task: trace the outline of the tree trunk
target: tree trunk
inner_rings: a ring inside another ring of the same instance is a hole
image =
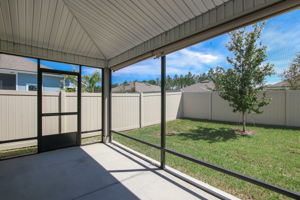
[[[243,124],[243,130],[242,130],[244,134],[246,131],[246,117],[245,112],[242,112]]]

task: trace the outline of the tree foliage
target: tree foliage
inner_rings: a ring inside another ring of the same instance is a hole
[[[263,90],[265,77],[274,74],[273,65],[265,62],[267,59],[266,51],[267,47],[262,45],[259,41],[264,24],[257,24],[252,26],[252,29],[248,31],[244,28],[231,32],[230,37],[231,41],[226,45],[227,49],[234,55],[231,57],[227,57],[228,63],[234,67],[227,70],[221,67],[218,67],[209,71],[209,77],[214,82],[216,89],[221,97],[229,102],[234,112],[241,112],[243,117],[243,132],[245,132],[245,113],[261,113],[260,108],[267,105],[270,100],[266,98],[266,94],[264,91],[262,97],[259,97],[259,92]]]
[[[77,76],[71,75],[64,75],[64,80],[61,80],[62,84],[63,82],[63,87],[61,89],[67,92],[75,92],[78,85],[78,81]],[[69,88],[65,86],[67,85],[72,85],[73,87],[74,88]],[[72,72],[76,72],[76,69],[73,69]]]
[[[98,85],[97,84],[101,81],[101,77],[100,72],[95,72],[91,75],[84,75],[82,78],[82,92],[90,92],[92,93],[97,92],[101,92],[101,87]],[[65,75],[64,78],[64,80],[62,80],[65,84],[68,83],[74,87],[74,88],[62,88],[67,92],[75,92],[75,88],[77,88],[78,84],[78,81],[77,76],[71,75]],[[73,71],[75,71],[74,69]]]
[[[89,92],[93,93],[96,92],[97,86],[97,82],[98,84],[101,80],[101,77],[100,72],[95,72],[91,75],[84,75],[82,81],[82,88],[84,92]]]
[[[300,51],[296,56],[296,57],[291,64],[288,69],[284,70],[282,74],[283,79],[289,83],[290,87],[290,89],[295,90],[300,89]]]
[[[173,76],[168,75],[166,78],[166,90],[179,90],[183,88],[191,85],[197,83],[207,80],[208,78],[207,74],[203,73],[198,75],[199,74],[194,74],[190,72],[189,72],[185,75],[180,75],[176,74]],[[160,86],[161,85],[160,81],[161,80],[157,78],[156,80],[146,80],[142,81],[142,82]]]

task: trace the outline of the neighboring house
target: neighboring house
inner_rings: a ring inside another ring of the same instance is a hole
[[[122,85],[120,85],[114,88],[112,88],[112,92],[118,93],[127,92],[135,92],[139,93],[150,92],[159,92],[160,90],[160,86],[153,85],[148,83],[139,82],[135,81],[131,81],[133,82],[126,83]]]
[[[287,81],[282,81],[274,84],[266,85],[266,89],[287,89],[291,86],[290,85]]]
[[[288,81],[282,81],[274,84],[266,85],[266,89],[279,90],[286,89],[290,89],[290,83],[289,85]]]
[[[191,85],[181,89],[183,90],[181,91],[186,92],[202,92],[209,91],[215,88],[215,86],[213,82],[208,80],[204,81],[202,81],[202,82]]]
[[[0,54],[0,90],[9,90],[32,91],[37,91],[37,63],[29,59],[23,57],[7,55],[5,54]],[[60,91],[60,89],[63,85],[64,76],[60,75],[44,74],[43,77],[43,91]],[[47,66],[41,65],[42,68],[48,68]]]

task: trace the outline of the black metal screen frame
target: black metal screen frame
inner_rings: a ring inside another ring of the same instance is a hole
[[[109,141],[111,144],[112,140],[112,132],[111,134],[112,126],[112,113],[111,115],[112,111],[112,71],[111,69],[109,70],[108,83],[109,81],[108,90],[109,93],[108,98],[108,126]]]
[[[75,132],[64,133],[61,137],[66,136],[65,139],[66,141],[69,134],[69,138],[73,138],[74,139],[72,135],[76,134],[76,145],[79,146],[81,145],[81,73],[82,69],[81,71],[82,66],[80,64],[79,67],[79,72],[72,72],[60,70],[53,69],[49,69],[41,68],[40,65],[40,59],[38,59],[38,91],[37,100],[38,110],[37,108],[38,114],[37,113],[38,120],[37,126],[38,128],[38,153],[44,151],[43,146],[44,141],[47,137],[49,141],[52,140],[51,136],[43,136],[42,119],[43,117],[54,116],[56,116],[77,115],[77,131]],[[73,112],[53,113],[43,113],[42,108],[42,97],[43,77],[43,73],[54,74],[59,74],[76,76],[77,78],[77,112]]]
[[[103,130],[107,129],[106,128],[105,125],[106,127],[105,120],[105,106],[104,91],[104,70],[102,67],[101,81],[102,87],[101,85],[102,89],[102,94],[101,98],[102,98],[101,104],[102,102],[101,108],[102,112],[101,115],[102,113],[101,117],[102,119],[101,123],[102,127],[101,132],[102,130],[101,138],[101,142],[104,142],[104,135]]]
[[[103,133],[104,127],[103,129],[104,124],[104,120],[105,116],[103,111],[104,107],[104,100],[103,96],[104,92],[104,70],[102,67],[101,70],[101,122],[102,128],[98,129],[83,131],[81,130],[81,136],[85,134],[91,133],[94,132],[101,132],[101,142],[103,142]],[[84,67],[94,68],[96,67],[86,66],[79,65],[81,66],[80,69],[80,75],[82,78],[82,67]],[[86,137],[89,138],[94,137],[96,136],[88,136],[90,137]],[[101,68],[95,68],[98,69],[100,69]],[[81,129],[81,127],[79,128]],[[81,143],[80,145],[82,145]],[[86,145],[85,143],[84,145]]]
[[[39,117],[44,116],[56,116],[71,115],[80,114],[77,118],[80,123],[77,123],[77,129],[80,130],[76,140],[78,141],[77,145],[81,145],[81,135],[93,132],[103,131],[103,128],[94,130],[81,131],[81,87],[82,69],[83,66],[75,63],[67,62],[63,62],[47,59],[40,59],[35,57],[25,56],[20,56],[26,58],[36,59],[37,63],[37,118],[38,116],[37,123],[37,136],[35,137],[22,138],[16,139],[6,140],[0,141],[0,144],[3,144],[17,142],[35,140],[37,140],[37,144],[39,150],[40,140],[42,135],[41,136],[41,131],[38,131],[42,128],[42,124],[39,121]],[[40,71],[42,71],[46,73],[57,74],[66,74],[78,76],[78,83],[80,80],[80,83],[78,87],[78,93],[79,101],[80,103],[77,104],[78,108],[78,112],[73,112],[53,113],[46,113],[38,114],[42,112],[41,107],[42,106],[41,97],[42,93],[38,91],[42,91],[42,85],[38,83],[41,82],[41,77],[39,77]],[[41,60],[57,62],[68,64],[77,65],[79,66],[79,72],[74,72],[58,70],[53,69],[41,68],[40,66],[40,62]],[[104,108],[104,100],[103,96],[104,92],[104,69],[86,65],[83,67],[88,67],[92,68],[101,69],[102,77],[102,97],[101,95],[102,111]],[[104,112],[102,112],[102,126],[104,126],[104,121],[105,117]],[[8,53],[3,53],[7,55],[18,56],[20,55]],[[17,157],[21,157],[24,155],[19,155],[21,156],[15,156]],[[74,132],[68,132],[71,133],[76,133]],[[38,153],[41,153],[40,152],[38,149]],[[9,158],[4,158],[7,159],[11,159]],[[103,137],[103,133],[101,134]],[[14,158],[16,157],[12,157],[10,158]]]
[[[41,152],[41,148],[42,128],[42,122],[41,117],[46,116],[56,116],[73,115],[77,115],[77,128],[76,141],[76,145],[79,146],[81,145],[81,135],[84,134],[100,131],[103,132],[103,130],[103,128],[99,129],[83,131],[81,129],[81,114],[82,86],[82,65],[79,65],[79,72],[73,72],[60,70],[41,68],[40,65],[40,59],[38,59],[38,113],[38,138],[37,136],[38,142],[38,152]],[[77,87],[77,112],[73,112],[51,113],[42,113],[42,74],[44,73],[57,74],[63,74],[77,76],[78,83]],[[101,70],[101,86],[102,92],[101,96],[102,110],[102,127],[104,124],[103,122],[105,117],[104,114],[103,110],[104,100],[103,96],[104,90],[104,71],[102,67]],[[103,139],[103,133],[101,133],[102,137]],[[96,67],[92,67],[90,68],[94,68]],[[73,133],[75,132],[71,132],[69,133]],[[86,66],[89,67],[91,66]]]
[[[24,138],[16,139],[8,140],[0,141],[0,144],[10,143],[14,142],[27,141],[37,139],[37,137],[31,137],[29,138]]]
[[[295,199],[300,199],[300,194],[296,192],[288,190],[284,188],[268,183],[240,173],[227,169],[217,165],[212,164],[208,162],[194,158],[190,156],[174,151],[166,148],[166,92],[165,88],[166,72],[166,56],[162,56],[161,59],[161,142],[160,146],[128,135],[111,129],[110,126],[109,131],[110,143],[112,140],[112,133],[125,137],[146,145],[159,150],[161,154],[160,159],[160,168],[165,170],[165,154],[168,153],[176,156],[190,161],[209,168],[220,172],[237,178],[253,184],[261,187],[278,193]],[[111,98],[109,98],[109,110],[111,110],[111,104]],[[111,111],[110,112],[109,116],[110,118],[110,124],[111,122]],[[111,86],[111,78],[110,76],[110,88]],[[111,89],[110,91],[110,97],[111,95]],[[128,151],[132,154],[133,152]]]

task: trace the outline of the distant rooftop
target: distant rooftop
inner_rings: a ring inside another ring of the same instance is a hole
[[[19,71],[34,72],[36,73],[37,71],[37,63],[34,62],[29,59],[23,57],[17,56],[8,55],[4,54],[0,54],[0,69],[6,69]],[[41,64],[41,67],[45,68],[49,68],[47,67]]]
[[[290,87],[290,84],[286,81],[282,81],[274,84],[270,84],[265,87],[269,88],[285,88]]]
[[[161,90],[160,87],[160,86],[153,85],[148,83],[139,82],[135,81],[133,81],[126,84],[120,85],[114,88],[112,88],[112,92],[116,92],[114,93],[121,92],[139,92],[137,93],[144,92],[159,92]]]
[[[201,92],[210,91],[210,90],[215,88],[215,86],[213,82],[208,80],[206,80],[189,86],[188,86],[182,89],[183,92]]]
[[[287,81],[280,81],[282,82],[278,82],[274,84],[270,84],[266,86],[266,88],[273,89],[285,89],[290,87],[290,83]],[[300,77],[298,78],[299,82],[298,82],[300,85]]]

